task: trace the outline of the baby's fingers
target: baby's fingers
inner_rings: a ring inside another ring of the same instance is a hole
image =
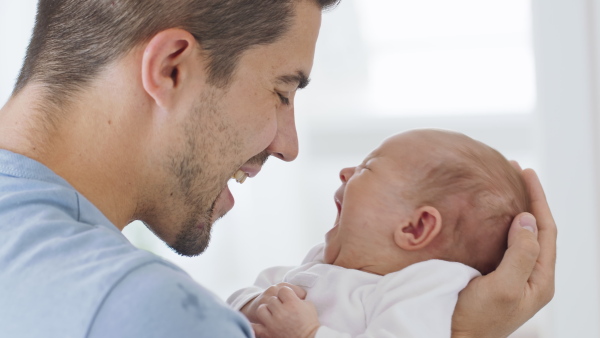
[[[299,301],[300,299],[295,292],[295,291],[288,287],[282,287],[279,291],[277,295],[277,297],[281,303],[285,303],[292,302],[297,300]]]
[[[303,288],[296,285],[291,284],[287,283],[280,283],[276,285],[282,288],[286,287],[290,289],[296,294],[298,298],[303,299],[305,299],[306,295],[306,291]]]
[[[251,323],[253,331],[254,331],[256,337],[259,338],[270,338],[267,331],[265,326],[261,324],[255,323]]]
[[[272,317],[274,315],[273,314],[269,308],[269,305],[263,303],[263,304],[259,305],[256,311],[256,316],[259,322],[264,323],[268,323]],[[272,297],[275,298],[277,297]]]

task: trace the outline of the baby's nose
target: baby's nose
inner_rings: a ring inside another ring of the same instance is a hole
[[[344,183],[346,183],[352,176],[354,172],[355,168],[356,167],[346,167],[348,168],[343,168],[340,172],[339,177],[340,175],[340,180]]]

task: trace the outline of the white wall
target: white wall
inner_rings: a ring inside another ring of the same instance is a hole
[[[17,1],[7,0],[0,0],[0,107],[7,101],[15,82],[22,63],[34,23],[37,1],[33,0],[21,0]]]
[[[599,75],[598,70],[599,55],[597,50],[600,46],[598,1],[568,0],[534,0],[534,22],[538,84],[539,147],[542,160],[540,169],[550,204],[559,227],[556,295],[553,304],[552,324],[556,337],[600,337],[599,319],[598,240],[598,175],[600,171],[598,160]]]

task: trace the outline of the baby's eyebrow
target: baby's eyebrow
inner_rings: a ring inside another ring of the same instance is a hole
[[[300,70],[299,70],[294,74],[282,75],[277,78],[277,82],[283,83],[286,84],[297,84],[297,89],[302,89],[306,87],[310,83],[310,79],[306,76],[304,72]]]

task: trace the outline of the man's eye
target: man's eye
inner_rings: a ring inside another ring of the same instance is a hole
[[[290,103],[290,102],[289,98],[285,96],[280,93],[277,93],[277,95],[278,95],[281,102],[285,105],[289,105]]]

